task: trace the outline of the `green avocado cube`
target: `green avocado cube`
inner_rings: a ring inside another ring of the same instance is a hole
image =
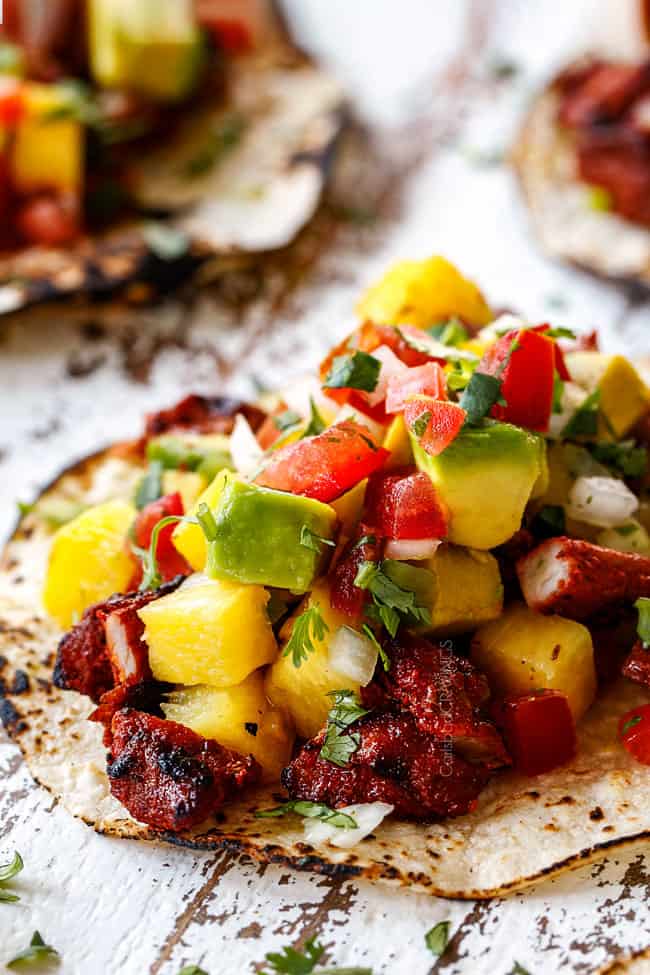
[[[228,475],[213,514],[216,526],[213,539],[209,541],[206,573],[214,578],[275,587],[301,593],[310,589],[330,550],[337,523],[336,512],[328,505],[312,499],[258,486]]]
[[[411,433],[411,441],[417,467],[429,475],[449,513],[448,541],[480,550],[487,550],[504,543],[520,528],[525,507],[544,468],[545,442],[539,435],[510,424],[487,420],[479,427],[465,426],[453,442],[436,457],[426,453]]]

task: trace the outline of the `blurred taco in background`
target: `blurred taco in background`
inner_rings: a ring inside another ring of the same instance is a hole
[[[28,0],[6,0],[0,44],[0,313],[66,294],[106,292],[134,280],[158,277],[173,285],[172,262],[182,273],[207,262],[217,272],[224,262],[286,246],[312,216],[317,206],[343,120],[341,89],[294,47],[280,17],[268,0],[54,0],[46,5]]]

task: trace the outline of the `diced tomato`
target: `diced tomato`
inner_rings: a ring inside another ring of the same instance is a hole
[[[26,110],[25,100],[21,83],[16,79],[4,77],[0,81],[0,125],[7,126],[14,126],[24,117]]]
[[[549,771],[571,760],[576,753],[576,738],[575,723],[566,695],[556,690],[542,690],[521,696],[512,696],[499,703],[494,710],[496,721],[501,727],[507,749],[513,760],[515,768],[524,775],[538,775]]]
[[[371,528],[364,524],[359,524],[357,537],[350,542],[339,559],[330,571],[330,600],[332,608],[345,615],[356,619],[361,618],[369,593],[353,584],[360,566],[364,561],[377,561],[379,557],[379,542]]]
[[[243,22],[234,20],[217,19],[204,25],[215,37],[220,47],[230,54],[240,54],[249,51],[253,48],[253,39],[247,26]]]
[[[16,225],[21,236],[26,242],[48,246],[58,246],[68,243],[80,235],[79,213],[74,200],[53,194],[42,193],[36,196],[19,206],[16,216]]]
[[[284,402],[281,402],[272,413],[268,415],[256,432],[256,436],[259,443],[263,450],[269,449],[278,439],[281,435],[282,431],[276,424],[276,418],[286,412],[288,408]]]
[[[566,381],[571,381],[571,376],[565,361],[563,350],[559,345],[557,341],[554,341],[555,363],[555,368],[561,380]],[[539,326],[536,326],[531,330],[542,334],[548,331],[551,326],[547,323]]]
[[[544,431],[548,429],[553,399],[554,374],[556,365],[555,342],[531,328],[507,333],[486,351],[478,367],[478,371],[492,375],[500,374],[502,379],[501,394],[507,405],[495,405],[490,413],[493,417],[534,430]]]
[[[182,516],[184,512],[183,503],[179,492],[164,496],[146,505],[137,516],[133,531],[134,542],[141,548],[146,549],[150,546],[154,528],[164,518],[170,516]],[[169,581],[178,575],[191,573],[191,568],[182,555],[177,551],[172,542],[172,535],[175,527],[175,523],[169,523],[160,529],[156,546],[156,558],[159,571],[165,581]]]
[[[437,400],[423,396],[416,396],[407,403],[404,409],[404,417],[406,425],[416,436],[423,449],[432,456],[440,454],[456,437],[460,431],[466,419],[466,412],[462,407],[455,403]]]
[[[402,473],[385,473],[379,472],[369,478],[365,499],[365,511],[364,520],[376,534],[392,539],[444,538],[448,529],[446,512],[438,497],[430,478],[424,472]]]
[[[213,35],[220,47],[229,54],[239,54],[248,52],[256,47],[268,25],[268,15],[266,5],[258,0],[194,0],[198,20],[201,26]]]
[[[641,764],[650,765],[650,704],[646,704],[625,713],[619,721],[619,733],[624,747]]]
[[[260,485],[309,497],[325,502],[334,500],[369,475],[382,467],[389,455],[388,451],[376,445],[366,427],[351,420],[345,420],[327,429],[317,436],[309,437],[279,449],[255,481]]]
[[[403,336],[413,332],[415,338],[420,330],[412,326],[402,326],[399,330],[395,327],[375,324],[366,321],[358,331],[357,347],[363,351],[371,353],[381,345],[387,345],[405,365],[412,367],[423,365],[432,360],[429,355],[411,347]]]
[[[387,416],[383,402],[372,407],[368,402],[367,397],[364,392],[354,389],[347,389],[343,388],[333,389],[323,387],[323,393],[341,406],[348,405],[367,416],[375,422],[383,425],[387,424],[390,418]]]
[[[410,397],[419,394],[426,395],[438,400],[447,400],[445,375],[441,366],[435,362],[428,362],[423,365],[411,368],[402,376],[393,376],[389,379],[385,405],[385,409],[388,414],[392,414],[402,411]]]

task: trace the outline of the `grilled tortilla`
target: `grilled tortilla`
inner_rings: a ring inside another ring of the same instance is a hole
[[[181,834],[161,834],[133,820],[110,793],[100,726],[86,720],[94,705],[84,696],[52,687],[51,675],[59,632],[40,609],[40,594],[51,535],[37,514],[42,500],[91,504],[115,497],[130,498],[143,469],[134,454],[123,448],[98,453],[63,473],[43,494],[34,511],[21,519],[4,553],[0,578],[0,655],[3,696],[0,713],[11,738],[19,745],[35,779],[61,801],[67,809],[103,834],[141,840],[163,840],[202,849],[229,848],[261,860],[343,877],[361,877],[445,897],[486,898],[518,890],[538,880],[601,857],[612,848],[645,840],[650,836],[650,813],[647,802],[648,769],[634,760],[619,743],[615,728],[620,714],[648,700],[642,687],[624,681],[601,694],[579,727],[578,758],[550,774],[525,779],[509,772],[496,775],[480,796],[476,810],[467,816],[427,825],[391,818],[349,852],[328,845],[315,849],[304,842],[302,824],[297,818],[256,819],[254,810],[275,805],[279,797],[267,788],[251,792],[201,827]]]

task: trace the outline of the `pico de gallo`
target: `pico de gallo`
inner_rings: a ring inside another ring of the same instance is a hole
[[[7,249],[34,244],[58,247],[139,209],[132,185],[132,166],[155,145],[169,141],[189,110],[227,101],[229,71],[235,59],[257,49],[269,28],[267,3],[262,0],[50,0],[46,4],[27,0],[4,0],[0,39],[0,246]],[[235,145],[242,134],[243,120],[233,114],[206,132],[194,158],[187,159],[182,177],[190,181],[200,178]]]
[[[599,351],[593,336],[579,337],[561,325],[493,314],[479,290],[445,259],[435,258],[398,264],[359,301],[359,323],[314,372],[254,405],[194,395],[148,418],[142,439],[119,450],[137,470],[137,490],[65,516],[52,541],[44,589],[45,609],[63,629],[54,675],[55,686],[87,695],[97,705],[90,719],[103,724],[110,789],[133,817],[161,831],[179,831],[197,825],[251,786],[263,781],[284,789],[286,802],[258,810],[260,816],[303,815],[308,834],[344,846],[360,840],[388,813],[424,821],[469,813],[494,775],[541,776],[571,761],[580,749],[580,722],[607,681],[624,678],[650,687],[650,500],[649,495],[650,393],[636,367],[624,357]],[[621,715],[618,746],[650,765],[650,704]]]

